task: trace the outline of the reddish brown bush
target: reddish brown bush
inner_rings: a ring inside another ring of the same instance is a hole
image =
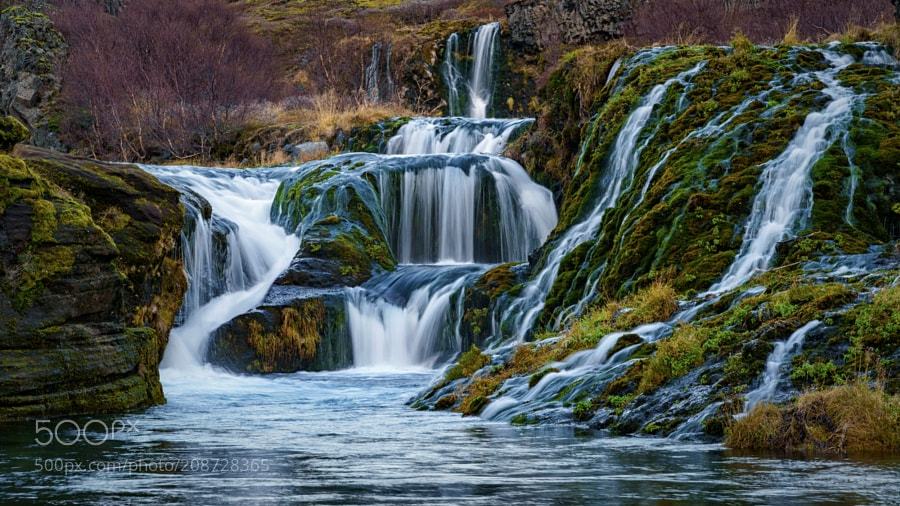
[[[720,43],[728,41],[736,31],[740,31],[754,41],[761,43],[780,41],[789,28],[793,20],[797,19],[797,35],[804,39],[819,40],[833,33],[845,31],[851,25],[868,26],[892,19],[894,11],[891,0],[663,0],[649,0],[640,6],[626,29],[626,36],[633,41],[641,43],[666,42],[699,42]]]
[[[187,157],[208,155],[211,149],[238,127],[254,104],[278,97],[278,72],[271,49],[244,25],[235,10],[219,0],[130,0],[118,16],[109,15],[92,0],[61,3],[53,13],[54,21],[63,33],[71,49],[64,71],[62,131],[66,140],[74,145],[88,147],[94,156],[138,160],[159,156]]]

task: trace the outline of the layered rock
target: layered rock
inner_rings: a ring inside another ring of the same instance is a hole
[[[184,217],[177,193],[136,167],[75,159],[39,149],[20,147],[11,155],[0,154],[0,285],[0,420],[87,413],[115,412],[164,402],[157,368],[186,285],[181,262],[176,259],[176,246]]]
[[[635,0],[518,0],[507,5],[506,11],[509,22],[510,37],[512,45],[528,52],[536,53],[557,44],[581,44],[601,42],[621,37],[623,33],[623,23],[628,20]]]

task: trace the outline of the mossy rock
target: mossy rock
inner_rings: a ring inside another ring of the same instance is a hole
[[[237,317],[217,330],[211,340],[207,358],[211,364],[239,373],[261,374],[332,370],[352,366],[352,348],[343,299],[339,293],[310,291],[298,291],[294,298],[271,305],[264,301],[263,305],[251,312]]]
[[[0,330],[0,420],[28,417],[117,412],[164,402],[157,369],[186,286],[182,264],[174,255],[184,217],[177,193],[136,167],[103,164],[19,145],[12,156],[0,154],[0,228],[6,232],[0,240]]]

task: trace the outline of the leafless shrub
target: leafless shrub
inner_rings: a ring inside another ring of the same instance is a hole
[[[62,130],[67,141],[75,145],[87,146],[93,156],[137,160],[155,157],[204,157],[242,122],[250,105],[278,97],[280,89],[273,53],[266,43],[247,29],[233,8],[218,0],[184,0],[177,2],[157,0],[130,0],[118,16],[109,15],[95,1],[75,1],[61,3],[52,13],[71,49],[64,71]]]

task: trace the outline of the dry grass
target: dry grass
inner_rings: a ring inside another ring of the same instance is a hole
[[[801,38],[799,34],[799,17],[794,16],[789,23],[786,31],[782,39],[782,44],[787,45],[796,45],[802,43]]]
[[[740,449],[761,449],[791,451],[808,451],[832,454],[866,453],[900,453],[900,396],[887,394],[881,386],[871,387],[860,380],[851,384],[803,394],[793,404],[783,407],[764,404],[756,407],[744,418],[735,422],[726,432],[726,444],[730,447]]]
[[[370,124],[393,117],[414,116],[414,111],[399,103],[378,103],[360,102],[349,104],[334,92],[330,91],[311,98],[306,106],[284,109],[274,112],[274,119],[276,124],[295,124],[306,130],[310,139],[317,140],[324,140],[333,137],[337,131],[349,131],[354,127]]]

